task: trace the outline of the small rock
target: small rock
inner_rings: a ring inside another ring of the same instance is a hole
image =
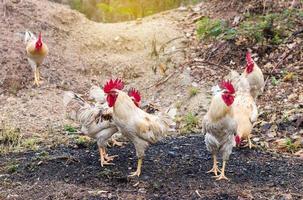
[[[145,194],[146,192],[145,188],[141,188],[137,191],[140,193],[141,193]]]
[[[277,135],[276,134],[275,132],[270,132],[272,133],[268,133],[267,136],[271,138],[273,138]]]
[[[187,11],[187,7],[183,6],[180,6],[178,9],[178,11],[183,11],[181,12]]]
[[[168,155],[173,156],[171,157],[176,157],[177,156],[176,152],[172,151],[168,151]]]
[[[270,129],[271,128],[271,124],[269,123],[264,124],[261,128],[263,131],[266,131]]]
[[[235,17],[232,24],[234,26],[238,25],[241,19],[241,16],[235,16]]]
[[[293,199],[291,194],[283,194],[281,198],[281,200],[292,200]]]
[[[198,84],[195,82],[193,82],[192,85],[194,87],[198,87]]]

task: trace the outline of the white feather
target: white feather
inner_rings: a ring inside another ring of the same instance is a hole
[[[222,92],[221,88],[217,85],[215,87],[214,85],[211,89],[213,96],[215,96],[222,93]]]
[[[91,87],[89,93],[89,99],[91,100],[95,100],[97,102],[101,104],[104,104],[106,101],[105,94],[103,90],[98,86],[95,86],[95,85]]]
[[[30,31],[26,31],[24,35],[24,43],[27,44],[28,42],[35,41],[37,40],[36,36],[31,32]]]

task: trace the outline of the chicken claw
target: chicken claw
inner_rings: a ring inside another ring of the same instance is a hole
[[[217,160],[216,156],[213,156],[213,166],[211,170],[207,171],[207,173],[212,173],[212,172],[216,175],[214,176],[218,176],[218,172],[221,172],[219,168],[218,169]]]
[[[215,180],[219,181],[217,180],[230,180],[223,174],[218,175],[220,176],[216,176],[214,177],[218,179]]]
[[[257,146],[253,144],[250,138],[249,137],[248,142],[244,147],[249,147],[249,149],[255,148]]]
[[[113,147],[114,146],[123,147],[124,143],[125,142],[118,142],[117,140],[113,139],[112,140],[112,144],[108,146]]]
[[[104,147],[100,147],[99,149],[100,157],[100,161],[102,168],[105,165],[113,165],[115,164],[110,162],[111,160],[112,162],[114,158],[118,156],[114,155],[116,156],[108,156]]]
[[[114,159],[115,158],[119,156],[117,155],[109,156],[108,154],[104,154],[104,159],[107,161],[113,161]]]
[[[142,159],[138,159],[137,168],[137,170],[136,171],[131,173],[128,177],[132,177],[137,176],[139,177],[141,173],[142,161]]]
[[[212,166],[214,167],[210,170],[206,172],[209,173],[214,173],[216,178],[217,175],[218,177],[218,171],[220,173],[221,172],[217,165],[216,166]]]
[[[226,161],[223,161],[223,166],[222,167],[221,174],[219,176],[215,176],[215,178],[218,178],[215,180],[229,180],[225,175],[225,171]]]
[[[250,137],[248,140],[249,148],[252,149],[252,147],[256,147],[251,141]]]

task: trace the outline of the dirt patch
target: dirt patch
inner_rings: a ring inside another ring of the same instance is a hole
[[[3,55],[0,59],[1,66],[0,73],[0,90],[1,112],[0,120],[13,125],[26,135],[52,135],[55,131],[59,136],[63,125],[69,122],[64,119],[61,91],[70,90],[83,94],[87,93],[92,84],[101,85],[111,77],[121,77],[129,87],[134,86],[143,94],[143,101],[147,100],[163,107],[172,104],[178,99],[183,99],[179,92],[185,91],[190,82],[178,82],[182,75],[177,72],[184,59],[184,54],[182,50],[186,45],[186,39],[182,37],[183,33],[178,22],[186,13],[175,11],[169,11],[145,18],[142,20],[111,24],[96,23],[88,20],[81,14],[70,9],[66,6],[50,2],[46,0],[25,0],[21,1],[6,1],[2,4],[6,8],[6,14],[0,16],[1,23],[6,25],[0,27],[1,35],[8,35],[0,43],[0,51]],[[40,88],[34,88],[33,83],[33,73],[26,59],[25,46],[16,33],[31,29],[35,34],[41,31],[45,42],[49,45],[50,52],[41,69],[43,83]],[[171,74],[171,78],[165,84],[155,87],[156,83],[164,79]],[[155,49],[158,56],[150,56]]]
[[[294,159],[270,154],[257,150],[253,151],[245,149],[235,149],[227,168],[227,176],[231,178],[230,182],[215,182],[211,175],[205,173],[213,164],[204,144],[204,138],[199,136],[192,136],[183,138],[168,139],[150,147],[147,152],[143,167],[143,175],[138,179],[130,179],[126,177],[135,167],[136,160],[134,148],[130,144],[121,149],[115,148],[110,149],[110,154],[120,155],[114,162],[116,166],[100,167],[98,151],[96,145],[91,145],[87,148],[63,147],[43,151],[9,155],[1,158],[1,194],[4,198],[9,196],[19,199],[33,198],[38,199],[80,199],[84,198],[93,199],[101,199],[105,198],[120,199],[198,199],[200,194],[202,199],[236,199],[240,198],[249,199],[279,199],[287,195],[291,195],[293,199],[301,199],[303,195],[302,175],[303,165],[302,159]],[[14,173],[8,173],[3,167],[15,162],[18,166]]]

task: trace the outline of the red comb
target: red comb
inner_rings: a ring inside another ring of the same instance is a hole
[[[38,36],[38,40],[40,40],[41,42],[42,36],[41,31]]]
[[[112,80],[113,79],[109,80],[104,86],[103,89],[105,93],[110,93],[111,91],[111,90],[115,89],[122,90],[124,87],[124,82],[123,84],[122,80],[118,79]]]
[[[246,69],[247,73],[251,73],[253,71],[254,63],[251,56],[251,53],[248,51],[246,54]]]
[[[247,65],[249,65],[253,64],[253,59],[252,61],[251,53],[248,51],[246,54],[246,59]]]
[[[229,91],[229,93],[234,94],[235,92],[235,90],[231,82],[229,81],[224,81],[226,80],[222,81],[219,85],[219,86],[221,89],[225,89]]]
[[[133,97],[136,102],[140,102],[141,100],[140,92],[134,88],[132,88],[128,91],[128,95],[131,97]]]

